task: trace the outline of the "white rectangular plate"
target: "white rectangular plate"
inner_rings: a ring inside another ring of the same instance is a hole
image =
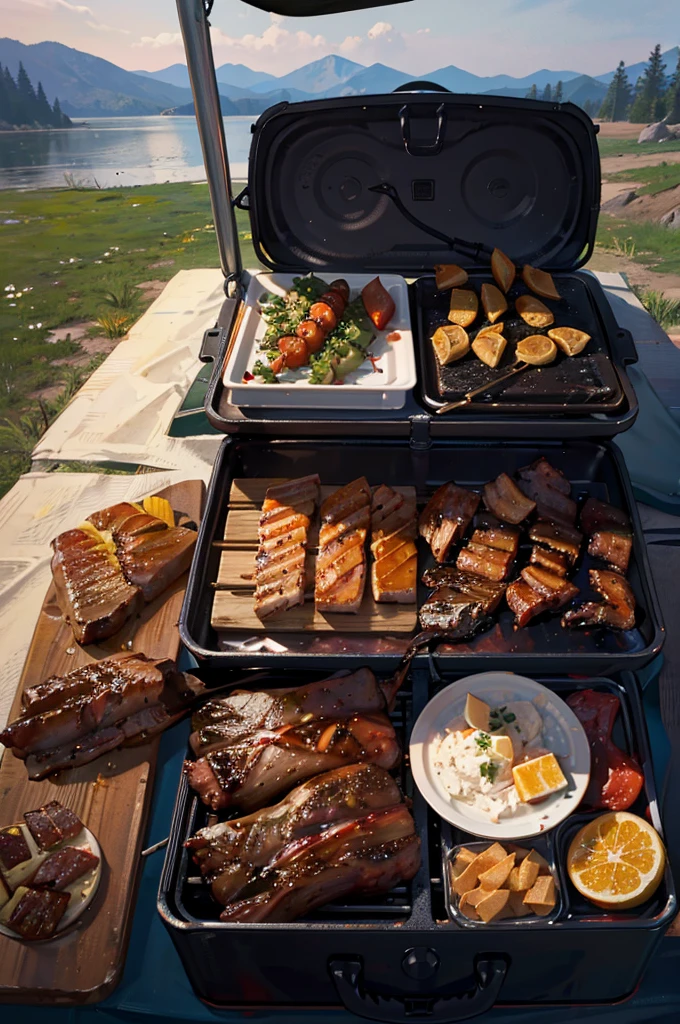
[[[348,376],[343,385],[312,385],[307,382],[308,369],[290,370],[281,375],[279,384],[244,383],[243,378],[260,356],[259,343],[266,331],[266,324],[260,312],[260,301],[267,292],[282,295],[292,288],[295,274],[257,273],[252,276],[244,301],[245,309],[235,341],[224,371],[223,383],[231,392],[231,404],[244,407],[319,409],[399,409],[405,404],[407,393],[415,386],[417,378],[409,306],[407,284],[403,277],[381,273],[380,280],[395,302],[396,312],[386,330],[379,333],[369,349],[382,373],[375,372],[370,360]],[[365,274],[348,274],[343,276],[351,288],[350,300],[354,300],[375,275]],[[395,331],[401,335],[398,341],[388,342],[385,337]],[[337,275],[318,275],[330,283]]]

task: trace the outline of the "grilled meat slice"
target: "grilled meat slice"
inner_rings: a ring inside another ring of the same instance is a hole
[[[524,580],[520,578],[509,585],[506,591],[506,597],[508,605],[515,615],[515,625],[520,628],[527,626],[531,619],[550,609],[550,602]]]
[[[371,515],[371,491],[367,481],[362,477],[339,489],[323,501],[320,512],[321,522],[315,584],[315,605],[319,612],[358,613],[363,597],[367,570],[365,547],[368,527]]]
[[[598,530],[593,533],[588,546],[588,554],[605,562],[613,569],[625,574],[628,568],[632,547],[633,540],[632,535],[603,530]]]
[[[499,520],[493,515],[488,513],[475,517],[474,530],[472,537],[472,542],[485,545],[492,548],[510,553],[513,559],[517,556],[519,544],[520,532],[516,527]]]
[[[319,500],[320,482],[318,474],[284,482],[267,489],[258,526],[258,549],[255,561],[255,587],[254,608],[259,618],[263,619],[304,603],[306,584],[306,553],[310,521]]]
[[[633,533],[629,516],[622,510],[614,506],[591,497],[586,501],[581,512],[580,524],[585,533],[590,537],[599,530],[612,531],[627,534]]]
[[[98,662],[94,662],[71,671],[64,676],[52,676],[36,686],[27,688],[22,695],[23,712],[34,714],[59,708],[72,699],[91,693],[93,689],[101,683],[105,684],[110,681],[112,672],[125,672],[124,663],[131,662],[135,664],[140,656],[132,652],[117,654]],[[158,667],[164,663],[157,662]]]
[[[386,714],[355,715],[348,719],[329,719],[268,731],[262,730],[229,747],[223,747],[194,762],[186,762],[185,769],[190,785],[196,790],[203,801],[215,810],[237,806],[248,812],[264,806],[286,789],[316,774],[349,764],[368,762],[390,770],[398,763],[400,751],[394,730]]]
[[[562,607],[575,597],[579,592],[578,588],[572,582],[561,576],[552,573],[536,565],[530,565],[522,570],[522,579],[530,586],[543,598],[548,601],[551,608],[557,609]]]
[[[64,840],[77,837],[84,827],[82,822],[76,814],[69,808],[65,807],[58,801],[54,800],[45,805],[42,809],[48,816],[56,827],[61,833]]]
[[[122,538],[117,547],[117,552],[124,574],[130,583],[140,588],[146,602],[150,603],[166,590],[189,569],[197,538],[196,531],[180,527],[166,528],[162,530],[154,530],[135,536]]]
[[[417,550],[414,542],[417,532],[417,512],[414,498],[407,498],[384,485],[377,488],[373,496],[372,513],[372,536],[371,549],[374,559],[371,569],[372,592],[376,602],[413,603],[416,599],[417,575]],[[399,528],[392,534],[385,534],[385,524],[395,520],[397,512],[401,513]]]
[[[571,524],[575,524],[577,513],[577,505],[569,496],[571,492],[571,485],[564,475],[553,467],[542,457],[531,465],[519,470],[519,487],[527,497],[536,502],[538,516]]]
[[[535,543],[541,545],[566,556],[571,566],[575,563],[578,557],[583,538],[582,534],[575,527],[562,523],[553,522],[548,519],[541,518],[532,525],[529,531],[529,538]]]
[[[47,850],[57,845],[62,841],[64,837],[61,831],[55,824],[44,809],[36,810],[24,812],[24,818],[31,834],[38,845],[43,850]]]
[[[450,482],[439,487],[429,501],[421,514],[419,522],[419,531],[428,543],[436,560],[440,562],[446,561],[452,546],[461,540],[480,502],[480,496]]]
[[[501,581],[506,579],[514,558],[510,552],[487,546],[483,544],[475,543],[474,539],[460,551],[456,563],[457,568],[495,581]]]
[[[17,865],[30,859],[31,855],[30,849],[22,831],[19,827],[13,825],[0,829],[0,868],[9,871]]]
[[[17,890],[14,897],[2,910],[3,923],[22,938],[28,940],[47,939],[54,934],[67,908],[71,894],[47,889],[32,889],[21,886]]]
[[[413,819],[403,804],[396,807],[377,812],[298,841],[297,850],[278,867],[274,864],[244,889],[239,900],[228,905],[222,913],[221,920],[257,922],[269,921],[284,922],[295,920],[324,904],[351,893],[380,893],[389,891],[398,882],[411,879],[420,867],[420,841],[415,834]]]
[[[501,473],[495,480],[485,484],[483,489],[485,506],[500,520],[515,525],[519,524],[529,516],[536,508],[535,502],[528,497],[506,473]]]
[[[279,729],[284,726],[299,725],[311,720],[338,719],[359,713],[385,710],[385,694],[371,670],[363,668],[351,674],[330,679],[325,679],[297,688],[254,691],[236,690],[226,697],[209,700],[192,715],[192,732],[190,743],[197,757],[225,746],[234,745],[258,731]]]
[[[211,883],[213,896],[224,905],[236,897],[245,884],[277,856],[279,864],[287,858],[281,854],[297,840],[326,830],[329,826],[353,820],[375,810],[400,804],[402,798],[398,786],[388,772],[371,764],[354,764],[319,775],[293,789],[284,800],[272,807],[265,808],[246,817],[213,825],[201,830],[186,843],[202,873]]]
[[[126,580],[117,556],[111,552],[101,535],[81,529],[74,529],[61,534],[52,541],[53,553],[51,568],[56,589],[57,601],[65,621],[71,625],[76,640],[84,645],[108,638],[118,632],[129,618],[141,610],[143,599],[141,590]]]
[[[110,532],[117,546],[124,538],[130,538],[152,532],[164,531],[168,529],[168,525],[165,521],[138,508],[127,502],[122,502],[98,511],[88,517],[88,521],[94,525],[97,530]]]
[[[446,587],[458,591],[462,596],[472,598],[483,606],[483,611],[487,614],[493,613],[500,602],[505,591],[505,584],[492,581],[478,575],[462,571],[457,568],[446,566],[438,566],[428,570],[423,574],[422,581],[427,587]]]
[[[565,576],[569,567],[567,556],[540,546],[536,544],[532,549],[530,557],[530,564],[538,566],[558,576]]]
[[[587,602],[575,609],[569,611],[562,617],[562,625],[570,627],[606,626],[620,630],[629,630],[635,627],[635,598],[632,589],[623,576],[615,572],[591,568],[589,572],[590,586],[603,597],[603,602]]]
[[[441,586],[422,604],[419,614],[420,625],[426,630],[445,630],[451,633],[451,639],[461,640],[470,638],[480,631],[492,625],[488,609],[490,604],[498,603],[495,598],[491,601],[486,597],[478,597],[467,594],[451,587]]]
[[[388,519],[404,505],[406,499],[403,494],[394,490],[386,485],[380,485],[373,490],[371,505],[371,530],[374,535],[383,522]]]
[[[62,890],[83,875],[96,867],[99,862],[99,858],[87,850],[71,846],[67,846],[49,856],[40,866],[30,881],[30,886],[45,887],[58,890]]]

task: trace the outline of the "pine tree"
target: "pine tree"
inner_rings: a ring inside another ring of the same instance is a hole
[[[20,112],[23,124],[31,124],[37,120],[37,100],[36,95],[27,73],[22,63],[20,61],[17,78],[17,89],[20,106]]]
[[[3,71],[3,78],[4,90],[6,98],[6,108],[3,108],[3,117],[9,124],[14,125],[18,123],[19,104],[16,85],[9,70],[6,66]]]
[[[54,125],[60,128],[72,126],[72,120],[65,114],[64,114],[61,109],[58,97],[55,100],[53,108],[53,113]]]
[[[632,92],[625,67],[625,63],[621,61],[618,66],[607,92],[600,109],[600,117],[606,121],[622,121],[626,119],[632,99]]]
[[[41,82],[39,82],[36,97],[36,120],[38,124],[45,126],[54,125],[54,116],[53,111],[48,101]]]
[[[670,82],[666,98],[666,105],[669,124],[680,124],[680,46],[678,49],[678,58],[675,72]]]
[[[563,84],[560,79],[556,84],[553,98],[556,103],[561,103],[563,100]]]
[[[666,90],[665,65],[662,61],[661,47],[658,43],[652,52],[642,77],[638,82],[635,99],[630,112],[630,118],[632,122],[640,123],[660,120],[665,115],[665,94]]]
[[[549,102],[552,100],[552,91],[551,84],[547,83],[543,91],[542,100]]]
[[[526,98],[531,99],[537,99],[537,87],[534,82],[529,90]]]

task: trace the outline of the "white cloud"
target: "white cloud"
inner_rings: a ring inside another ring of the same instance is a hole
[[[356,35],[354,36],[347,36],[340,45],[339,50],[344,53],[353,51],[362,44],[363,40],[361,36]]]
[[[175,33],[163,32],[154,37],[148,36],[143,36],[138,42],[131,44],[137,48],[141,48],[160,49],[179,44],[181,44],[182,40],[181,33]]]
[[[71,4],[65,0],[22,0],[22,3],[28,6],[35,7],[48,10],[63,9],[73,13],[89,15],[90,17],[95,18],[92,11],[88,6]]]
[[[384,22],[376,22],[368,31],[367,35],[369,39],[374,40],[382,36],[387,35],[393,31],[393,27],[390,23]]]

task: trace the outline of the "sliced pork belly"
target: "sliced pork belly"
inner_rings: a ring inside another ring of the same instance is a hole
[[[365,546],[371,515],[371,491],[367,481],[362,477],[337,490],[322,502],[320,513],[321,522],[315,581],[315,604],[318,611],[326,613],[356,613],[360,608],[365,588],[367,569]]]
[[[579,589],[569,580],[561,576],[548,571],[536,565],[531,565],[522,570],[522,578],[527,583],[542,597],[548,601],[551,608],[561,608],[579,593]]]
[[[529,516],[536,508],[535,502],[523,492],[511,478],[505,473],[501,473],[495,480],[485,484],[483,489],[485,506],[500,520],[515,525],[519,524]]]
[[[511,553],[513,560],[517,555],[519,545],[520,531],[513,525],[499,520],[491,513],[483,513],[476,516],[473,524],[474,530],[471,540],[476,543]]]
[[[415,498],[407,497],[383,485],[375,490],[373,497],[371,523],[371,551],[374,560],[371,567],[371,581],[375,602],[412,603],[416,600],[417,576],[417,550],[415,544],[417,532],[417,514]],[[392,534],[387,533],[388,524],[396,522],[398,513],[399,526]]]
[[[261,620],[304,603],[306,583],[306,555],[310,522],[319,499],[319,476],[315,475],[288,481],[268,488],[264,500],[258,528],[258,549],[255,561],[255,612]]]
[[[530,564],[539,566],[558,576],[565,576],[569,567],[569,563],[566,555],[560,553],[538,545],[534,545],[530,557]]]
[[[593,533],[588,546],[588,552],[592,557],[597,558],[605,562],[613,569],[625,574],[628,568],[632,550],[633,538],[631,534],[618,533],[604,530],[598,530]]]
[[[635,627],[635,597],[631,587],[621,574],[610,571],[591,568],[589,572],[590,586],[603,597],[603,602],[588,602],[573,610],[568,611],[562,618],[562,625],[572,627],[605,626],[619,630],[629,630]]]
[[[586,502],[583,507],[580,518],[580,524],[587,535],[592,537],[594,533],[600,530],[611,531],[627,534],[632,532],[631,522],[627,514],[619,508],[591,497]]]
[[[468,545],[461,549],[456,562],[456,568],[496,581],[501,581],[507,578],[514,559],[513,555],[509,552],[490,547],[484,544],[475,543],[473,539]]]
[[[571,566],[575,563],[578,557],[583,539],[581,532],[574,527],[561,522],[557,523],[547,519],[540,518],[536,523],[532,524],[529,531],[529,538],[535,543],[541,545],[566,556]]]
[[[438,487],[421,514],[419,522],[419,531],[428,543],[436,560],[440,562],[446,561],[453,546],[461,540],[481,500],[479,495],[460,487],[451,482]]]
[[[550,602],[524,580],[520,578],[509,585],[506,591],[506,597],[508,605],[515,615],[515,625],[521,628],[527,626],[532,619],[546,611],[550,608]]]
[[[575,523],[578,509],[576,503],[569,496],[571,492],[571,485],[561,472],[552,467],[546,459],[542,457],[531,465],[519,470],[519,487],[526,496],[535,502],[539,517],[543,517],[571,524]]]

